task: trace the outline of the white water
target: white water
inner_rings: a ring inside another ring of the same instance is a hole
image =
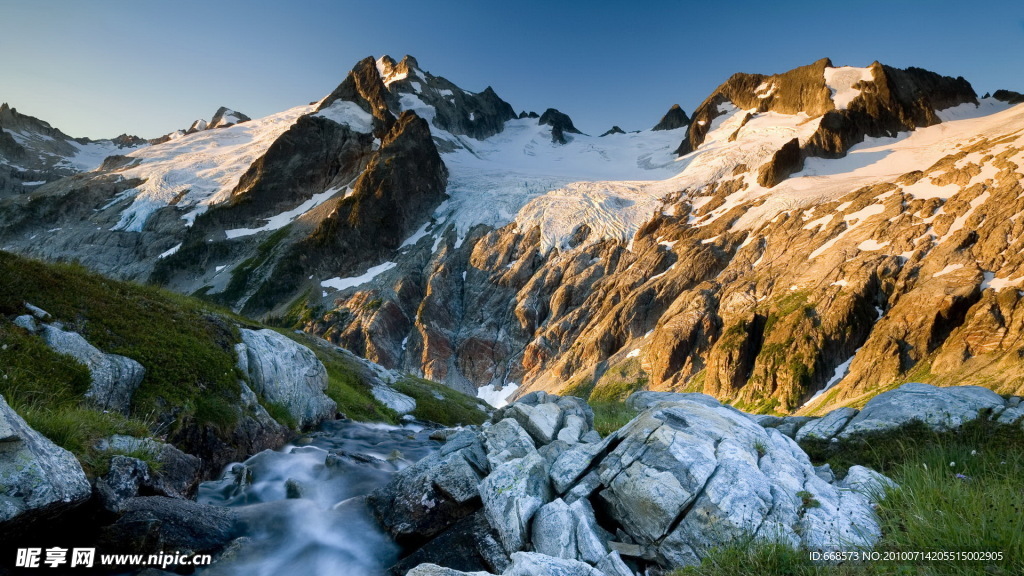
[[[360,497],[386,483],[394,472],[427,455],[440,445],[415,426],[400,427],[336,421],[326,423],[316,432],[277,451],[264,451],[243,463],[228,466],[221,480],[206,482],[200,486],[197,499],[200,503],[237,508],[245,526],[245,536],[250,539],[232,559],[217,563],[205,572],[219,576],[275,576],[281,574],[367,576],[381,576],[397,561],[399,549],[378,526]],[[288,499],[286,483],[299,486],[303,497]],[[324,463],[329,454],[337,455],[331,466]],[[251,479],[247,482],[237,483],[238,477]]]

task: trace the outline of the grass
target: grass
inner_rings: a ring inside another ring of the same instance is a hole
[[[618,401],[606,401],[604,402],[590,402],[590,405],[594,412],[594,428],[604,437],[616,431],[633,419],[637,415],[636,411],[628,407],[624,402]]]
[[[237,411],[223,410],[221,404],[236,401],[240,392],[233,348],[238,339],[237,329],[198,301],[157,288],[110,280],[74,264],[47,264],[0,252],[0,314],[10,317],[26,313],[23,302],[29,302],[46,310],[70,330],[79,332],[92,344],[105,352],[127,356],[141,363],[146,369],[146,376],[133,398],[132,416],[147,421],[175,406],[185,407],[178,419],[190,418],[222,428],[233,426]],[[64,376],[34,380],[37,384],[45,380],[44,390],[75,385]],[[52,360],[38,357],[34,371],[57,371]]]
[[[488,419],[489,414],[481,409],[479,399],[454,390],[436,382],[410,376],[393,384],[396,390],[416,399],[417,407],[412,413],[416,418],[448,426],[481,424]]]
[[[1024,568],[1024,457],[1019,448],[1024,445],[1024,428],[1002,425],[980,418],[955,431],[934,432],[918,422],[893,431],[830,444],[813,442],[803,444],[816,463],[826,462],[843,475],[852,464],[861,464],[885,472],[899,487],[888,490],[877,511],[883,535],[874,550],[882,554],[905,552],[1002,552],[1002,560],[978,561],[971,560],[887,561],[825,565],[811,563],[806,552],[767,542],[742,542],[714,550],[699,566],[675,571],[674,576],[697,574],[719,576],[758,573],[804,575],[831,574],[903,574],[924,575],[1023,574]]]

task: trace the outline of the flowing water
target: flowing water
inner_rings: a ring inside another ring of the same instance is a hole
[[[277,451],[264,451],[243,463],[229,466],[220,480],[205,482],[199,487],[198,502],[236,508],[242,517],[246,539],[225,558],[204,572],[204,576],[236,575],[241,576],[299,575],[380,576],[397,560],[399,549],[376,524],[361,497],[387,482],[392,474],[436,450],[440,444],[427,438],[429,432],[411,424],[400,427],[344,421],[325,422],[318,430]]]

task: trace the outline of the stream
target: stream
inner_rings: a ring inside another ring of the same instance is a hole
[[[410,423],[402,427],[329,420],[315,431],[276,451],[264,451],[242,463],[228,466],[221,479],[200,484],[197,499],[200,503],[236,508],[242,518],[246,538],[221,560],[203,572],[204,576],[267,576],[284,574],[366,576],[381,576],[398,558],[399,548],[378,526],[361,498],[388,481],[393,473],[406,467],[437,449],[441,444],[428,439],[429,431]]]

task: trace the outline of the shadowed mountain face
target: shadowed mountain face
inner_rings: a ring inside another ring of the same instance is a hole
[[[795,411],[828,386],[805,410],[855,402],[912,378],[937,383],[979,383],[1003,392],[1021,391],[1022,268],[1019,224],[1024,112],[1009,93],[978,100],[968,82],[917,69],[835,67],[826,59],[779,75],[734,74],[688,116],[675,105],[652,130],[634,134],[612,129],[598,138],[579,132],[562,111],[518,115],[489,88],[473,93],[426,71],[409,57],[361,60],[334,91],[318,103],[253,120],[223,108],[207,128],[109,158],[99,168],[0,199],[0,247],[48,259],[73,259],[117,277],[152,281],[311,331],[385,366],[407,370],[470,392],[483,385],[521,384],[520,393],[537,389],[611,399],[637,387],[703,391],[751,410]]]

